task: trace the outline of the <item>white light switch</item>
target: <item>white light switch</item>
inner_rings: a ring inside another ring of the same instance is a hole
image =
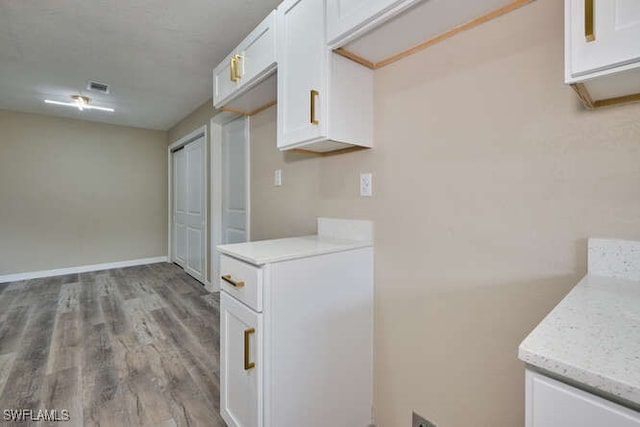
[[[360,195],[362,196],[371,197],[373,192],[372,187],[372,174],[370,173],[361,173],[360,176]]]
[[[277,169],[274,173],[274,186],[282,186],[282,171],[281,169]]]

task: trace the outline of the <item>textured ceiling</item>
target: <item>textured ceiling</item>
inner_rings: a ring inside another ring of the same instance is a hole
[[[166,130],[212,96],[211,71],[281,0],[3,0],[0,4],[0,109],[4,109],[76,118],[137,127]],[[115,113],[95,111],[80,112],[73,108],[44,104],[43,99],[69,101],[69,96],[78,93],[90,96],[92,104],[115,108]],[[111,94],[105,95],[87,91],[85,87],[88,79],[111,84]]]

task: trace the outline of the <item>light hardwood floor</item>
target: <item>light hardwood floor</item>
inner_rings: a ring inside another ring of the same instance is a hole
[[[206,292],[203,286],[174,264],[157,264],[4,284],[0,284],[0,424],[13,425],[2,420],[5,409],[67,409],[70,413],[70,422],[50,423],[59,426],[225,426],[219,415],[219,294]],[[37,421],[38,426],[48,425]]]

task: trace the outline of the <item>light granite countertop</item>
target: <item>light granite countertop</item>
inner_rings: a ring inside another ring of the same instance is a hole
[[[311,235],[299,237],[268,240],[222,245],[216,246],[219,252],[229,255],[255,265],[261,265],[318,255],[344,251],[372,246],[371,241],[359,240],[340,239],[319,235]]]
[[[372,246],[373,238],[373,222],[366,220],[357,220],[319,217],[317,221],[317,234],[299,237],[275,239],[223,245],[216,246],[219,252],[242,260],[255,265],[261,265],[324,254],[332,253]]]
[[[625,278],[587,274],[572,290],[543,320],[519,346],[519,358],[528,364],[575,383],[583,385],[598,393],[628,402],[640,408],[640,280]]]

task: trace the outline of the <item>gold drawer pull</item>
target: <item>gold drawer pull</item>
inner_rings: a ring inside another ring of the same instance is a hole
[[[237,80],[237,55],[234,55],[230,62],[230,80],[234,82],[238,81]]]
[[[240,79],[242,76],[242,72],[241,74],[240,67],[241,63],[240,62],[243,58],[241,55],[237,54],[235,56],[234,54],[235,62],[235,74],[236,80]]]
[[[310,93],[310,123],[313,124],[318,124],[319,122],[316,117],[316,97],[319,96],[319,91],[315,90],[311,90]]]
[[[594,0],[585,0],[585,37],[587,42],[591,42],[595,41],[594,26]]]
[[[221,279],[228,283],[237,288],[243,287],[246,284],[242,281],[234,281],[231,277],[231,275],[224,275],[220,277],[222,278]]]
[[[249,339],[250,341],[250,335],[255,333],[255,328],[249,328],[244,331],[244,370],[249,370],[255,367],[255,362],[249,362],[250,356],[250,350],[249,346],[250,344]]]

